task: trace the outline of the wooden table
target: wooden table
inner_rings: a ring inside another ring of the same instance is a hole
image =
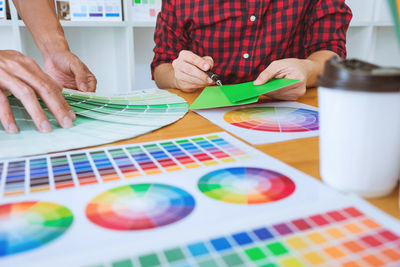
[[[320,180],[319,169],[319,151],[318,147],[319,141],[318,137],[307,138],[263,145],[254,145],[254,147],[262,151],[315,178]],[[116,145],[152,141],[190,136],[210,133],[224,131],[223,129],[213,124],[196,113],[189,111],[184,118],[173,124],[148,134],[132,139],[116,142],[111,145]],[[399,190],[397,187],[389,196],[373,199],[367,199],[368,202],[396,218],[400,220],[399,195]],[[317,107],[317,89],[309,89],[304,97],[298,100],[299,102]],[[178,90],[169,90],[183,97],[187,100],[190,105],[199,94],[199,93],[190,94],[184,93]],[[261,102],[270,101],[266,99],[262,99]]]

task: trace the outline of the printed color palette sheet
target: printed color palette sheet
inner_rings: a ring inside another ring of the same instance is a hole
[[[321,266],[338,266],[352,261],[397,263],[399,223],[358,198],[340,194],[301,172],[243,143],[226,133],[204,135],[154,142],[82,150],[40,157],[18,158],[0,162],[1,181],[0,214],[0,263],[1,267],[20,266],[88,266],[249,266],[311,266],[321,261]],[[38,208],[23,209],[25,203],[34,203]],[[355,247],[362,247],[362,251],[356,251]]]
[[[77,114],[77,118],[74,122],[74,127],[67,129],[62,129],[47,108],[44,109],[52,127],[52,132],[46,134],[38,132],[29,115],[20,102],[15,97],[9,97],[13,112],[21,133],[12,135],[6,133],[0,124],[0,159],[7,158],[40,154],[103,144],[130,138],[147,133],[174,122],[184,116],[188,109],[184,99],[168,92],[156,89],[149,89],[116,96],[98,95],[91,93],[86,93],[69,90],[64,90],[63,94]]]
[[[20,195],[29,195],[44,191],[62,190],[66,188],[77,187],[143,176],[180,171],[181,170],[232,162],[251,157],[250,155],[218,135],[212,135],[205,137],[192,138],[161,142],[156,142],[140,145],[129,145],[110,148],[95,149],[30,158],[25,158],[6,161],[0,161],[0,181],[5,181],[0,183],[0,196],[4,197]]]
[[[299,103],[295,102],[277,102],[274,103],[251,105],[239,108],[228,108],[208,110],[196,110],[197,113],[221,127],[245,140],[252,144],[260,144],[276,142],[307,137],[317,136],[319,128],[319,120],[317,108]]]
[[[226,235],[222,235],[206,240],[199,241],[150,253],[144,254],[137,257],[123,259],[113,262],[110,266],[117,267],[128,267],[137,266],[146,267],[169,266],[229,267],[234,266],[295,267],[318,266],[341,266],[345,267],[382,266],[389,264],[400,264],[400,236],[384,227],[373,219],[367,216],[355,207],[348,207],[343,209],[330,211],[271,225],[254,228],[246,231],[241,231]],[[94,265],[100,267],[105,265]]]

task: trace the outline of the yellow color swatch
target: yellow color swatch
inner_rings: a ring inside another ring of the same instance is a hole
[[[303,256],[309,263],[313,265],[317,265],[320,264],[325,263],[325,259],[319,254],[315,252],[308,252],[310,253],[303,254]]]
[[[291,258],[286,258],[281,260],[280,262],[281,266],[286,267],[304,267],[304,265],[297,259],[293,257],[289,257]]]
[[[327,239],[319,233],[315,232],[313,233],[307,234],[307,236],[313,243],[317,244],[321,244],[327,242]]]
[[[286,239],[286,241],[293,249],[300,250],[308,247],[308,245],[304,240],[299,237],[292,237],[294,238],[290,238]]]

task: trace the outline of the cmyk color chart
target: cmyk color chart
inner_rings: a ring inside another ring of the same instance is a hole
[[[381,266],[400,263],[400,228],[398,222],[356,197],[340,194],[301,172],[243,143],[226,133],[215,133],[153,142],[81,150],[34,157],[19,158],[0,161],[0,266],[102,266],[106,267],[201,266],[280,266],[287,267],[310,266]]]

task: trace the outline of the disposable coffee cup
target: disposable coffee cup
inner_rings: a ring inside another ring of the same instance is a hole
[[[385,68],[357,60],[345,60],[333,58],[327,62],[323,73],[318,79],[318,90],[320,125],[320,173],[323,181],[330,186],[344,192],[355,193],[363,197],[379,197],[389,194],[397,185],[400,175],[400,69],[390,68]]]

